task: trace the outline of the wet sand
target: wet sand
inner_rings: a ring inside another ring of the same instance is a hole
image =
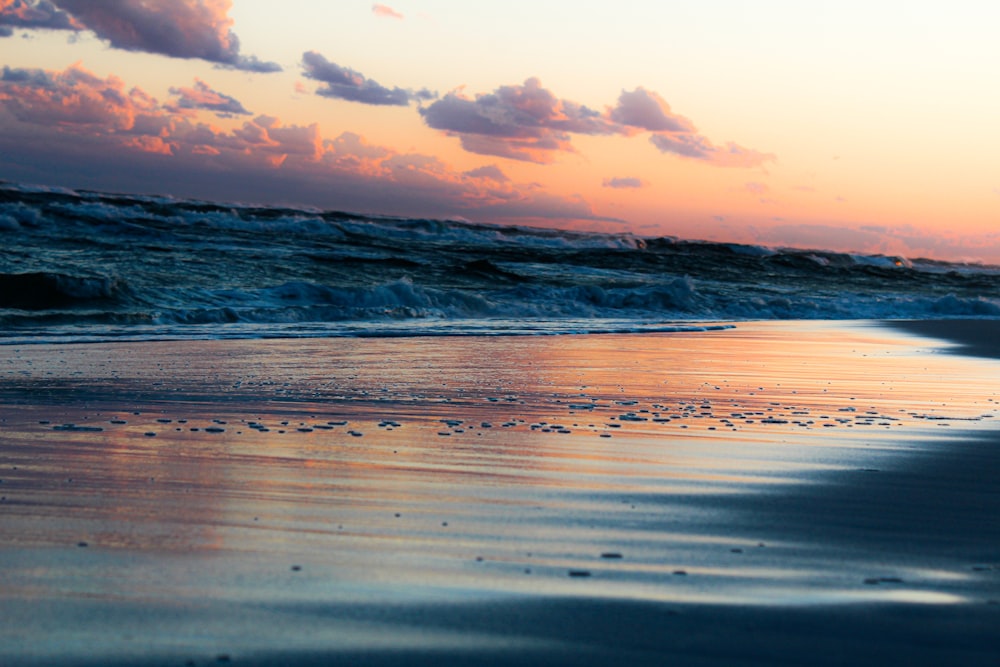
[[[912,333],[945,340],[957,346],[953,349],[956,353],[995,358],[1000,358],[1000,321],[992,320],[910,320],[891,322],[892,326]]]
[[[0,348],[0,661],[5,665],[565,664],[933,664],[994,665],[1000,661],[1000,436],[1000,360],[968,356],[939,339],[976,343],[983,355],[996,323],[787,323],[744,323],[727,331],[637,336],[174,342]]]

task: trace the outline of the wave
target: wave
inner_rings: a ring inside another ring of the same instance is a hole
[[[0,273],[0,308],[31,310],[42,310],[65,307],[77,304],[91,304],[95,302],[105,302],[118,300],[126,291],[124,285],[115,278],[103,276],[81,276],[59,273],[37,272],[26,273]]]
[[[115,338],[142,330],[168,336],[291,335],[363,335],[448,332],[563,333],[585,330],[640,330],[754,319],[919,319],[949,317],[1000,318],[1000,268],[889,256],[689,241],[674,238],[588,233],[438,220],[364,216],[335,211],[228,204],[136,195],[118,195],[0,184],[0,225],[6,248],[0,259],[0,339],[7,341],[56,335]]]

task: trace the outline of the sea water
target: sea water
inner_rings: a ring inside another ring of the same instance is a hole
[[[213,203],[158,196],[121,195],[3,183],[0,192],[0,343],[176,339],[354,336],[493,335],[681,331],[725,327],[737,321],[784,319],[902,319],[1000,317],[1000,268],[897,257],[708,242],[469,223],[464,221],[369,216],[302,208]]]

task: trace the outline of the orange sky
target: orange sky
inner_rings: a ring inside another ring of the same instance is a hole
[[[0,178],[36,183],[254,202],[299,204],[363,212],[634,232],[642,234],[1000,263],[1000,94],[993,83],[1000,45],[992,34],[1000,9],[980,2],[884,4],[717,0],[710,2],[529,3],[517,0],[501,5],[449,1],[349,2],[230,0],[159,1],[0,0]]]

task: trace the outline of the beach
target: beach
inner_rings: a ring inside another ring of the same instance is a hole
[[[725,329],[643,334],[144,341],[0,346],[0,665],[391,665],[787,664],[791,665],[1000,664],[1000,333],[997,321],[797,321],[738,322]]]

